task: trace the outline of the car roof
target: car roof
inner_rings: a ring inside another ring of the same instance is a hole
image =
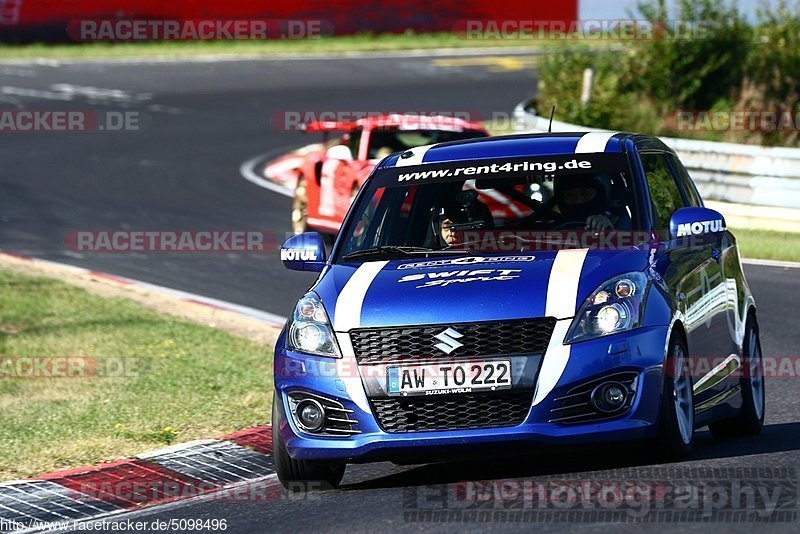
[[[398,166],[417,165],[455,161],[557,155],[564,155],[586,153],[618,153],[626,151],[626,143],[631,142],[636,150],[658,150],[672,152],[665,144],[655,137],[621,132],[574,132],[570,133],[540,133],[511,135],[450,142],[413,148],[406,152],[394,154],[383,161],[379,168],[390,168]]]

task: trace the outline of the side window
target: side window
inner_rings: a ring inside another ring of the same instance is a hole
[[[349,134],[348,146],[352,154],[353,159],[358,159],[360,155],[359,149],[362,137],[362,130],[356,130]]]
[[[398,140],[396,132],[392,131],[376,130],[371,130],[369,136],[368,159],[381,159],[397,151],[406,149]]]
[[[670,173],[663,154],[641,154],[641,160],[645,171],[648,184],[654,228],[662,237],[668,235],[669,225],[669,220],[673,212],[685,205],[677,185]]]
[[[702,207],[702,201],[690,177],[688,172],[684,166],[676,156],[672,154],[667,154],[667,157],[674,172],[674,176],[684,193],[689,206],[696,207]]]

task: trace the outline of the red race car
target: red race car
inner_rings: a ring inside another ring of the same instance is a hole
[[[296,233],[311,230],[330,235],[337,233],[357,192],[377,163],[390,154],[417,146],[489,136],[483,125],[452,117],[391,114],[361,119],[350,123],[317,121],[306,124],[306,133],[322,133],[325,137],[323,142],[306,146],[267,163],[264,169],[265,176],[271,181],[295,188],[292,214],[292,228]],[[331,138],[334,132],[342,135]]]

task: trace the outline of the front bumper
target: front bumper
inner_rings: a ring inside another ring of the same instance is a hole
[[[667,325],[639,329],[572,345],[569,359],[554,389],[543,399],[531,408],[521,425],[474,429],[389,433],[382,430],[367,400],[355,360],[322,358],[293,353],[285,349],[284,334],[279,338],[275,353],[275,384],[278,419],[272,422],[281,434],[290,456],[295,459],[348,461],[352,462],[448,456],[467,447],[496,446],[574,445],[646,439],[655,435],[662,392],[664,350],[668,333]],[[619,416],[601,421],[571,424],[549,422],[556,399],[577,385],[623,371],[637,373],[635,397],[629,409]],[[355,427],[360,433],[345,437],[318,437],[301,431],[289,413],[287,394],[299,391],[320,395],[336,400],[352,412],[351,417],[359,422]]]

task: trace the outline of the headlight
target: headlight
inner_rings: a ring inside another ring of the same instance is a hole
[[[287,342],[288,348],[293,351],[322,356],[341,357],[327,314],[319,297],[311,291],[298,301],[289,323]]]
[[[643,310],[643,303],[649,281],[643,272],[633,272],[613,277],[595,290],[584,302],[578,311],[564,343],[573,343],[629,330],[639,326]]]

